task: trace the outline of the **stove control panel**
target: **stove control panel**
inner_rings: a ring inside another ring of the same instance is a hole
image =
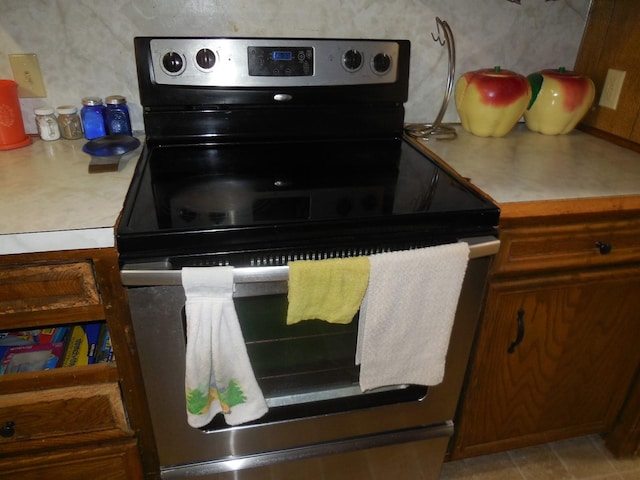
[[[290,39],[211,38],[153,38],[150,43],[153,76],[156,83],[166,85],[229,87],[323,86],[381,84],[395,82],[398,76],[397,65],[401,46],[399,42],[391,40]]]

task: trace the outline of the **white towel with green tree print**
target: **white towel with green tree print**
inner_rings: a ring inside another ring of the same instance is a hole
[[[182,269],[182,282],[186,297],[187,338],[185,380],[188,424],[197,428],[207,425],[217,413],[222,412],[228,425],[238,425],[261,417],[269,410],[255,378],[249,359],[232,298],[233,288],[233,267],[199,267]]]

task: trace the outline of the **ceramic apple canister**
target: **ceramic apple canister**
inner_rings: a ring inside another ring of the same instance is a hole
[[[531,87],[526,77],[512,71],[497,67],[468,72],[458,79],[455,89],[455,102],[462,126],[466,130],[475,135],[485,137],[500,137],[506,135],[521,118],[531,99]]]
[[[550,135],[566,134],[575,128],[578,123],[586,114],[594,100],[595,88],[590,78],[564,68],[543,70],[532,74],[527,77],[532,89],[532,99],[524,115],[526,125],[530,130]]]

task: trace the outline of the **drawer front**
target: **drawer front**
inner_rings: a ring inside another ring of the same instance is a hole
[[[64,443],[59,441],[62,437],[77,438],[82,435],[93,438],[123,436],[129,434],[118,383],[106,383],[104,384],[88,385],[12,394],[0,396],[0,426],[3,430],[0,440],[0,453],[13,451],[28,447],[29,442],[39,445],[48,442],[57,444]]]
[[[137,442],[132,439],[123,442],[119,441],[104,444],[88,445],[70,449],[49,452],[41,455],[15,456],[4,459],[0,458],[0,479],[42,480],[47,479],[82,480],[140,480],[144,478],[138,452]]]
[[[494,274],[511,274],[531,272],[549,271],[587,267],[614,265],[626,263],[640,262],[640,220],[588,224],[574,224],[562,226],[507,229],[500,231],[501,247],[494,265]]]
[[[100,305],[100,298],[96,284],[92,263],[88,261],[78,262],[54,263],[0,267],[0,319],[3,315],[24,312],[34,312],[79,307]]]

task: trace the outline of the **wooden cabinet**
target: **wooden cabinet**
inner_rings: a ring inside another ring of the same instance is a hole
[[[4,256],[0,257],[0,331],[31,330],[54,326],[72,326],[90,322],[104,322],[111,334],[116,362],[5,374],[0,376],[0,478],[142,479],[144,470],[154,477],[155,458],[136,353],[125,294],[120,285],[116,252],[113,248]]]
[[[35,396],[33,392],[23,392],[0,396],[0,418],[3,422],[1,427],[0,448],[3,453],[22,453],[28,450],[41,450],[44,444],[51,443],[55,445],[66,444],[77,444],[80,438],[86,437],[88,441],[97,436],[108,438],[126,436],[130,432],[126,419],[117,382],[41,390]]]
[[[638,26],[640,19],[640,11],[636,0],[593,0],[589,16],[576,62],[575,70],[588,76],[593,80],[596,87],[596,98],[592,107],[582,122],[583,128],[590,132],[622,144],[635,150],[640,150],[640,30]],[[600,106],[599,102],[609,68],[626,72],[622,89],[616,110]]]
[[[492,270],[486,303],[457,423],[458,427],[451,454],[454,459],[511,449],[583,434],[604,433],[612,430],[640,365],[640,350],[637,345],[640,333],[640,217],[636,211],[631,217],[609,221],[614,215],[603,214],[590,221],[541,217],[530,221],[514,222],[501,229],[501,248]]]

